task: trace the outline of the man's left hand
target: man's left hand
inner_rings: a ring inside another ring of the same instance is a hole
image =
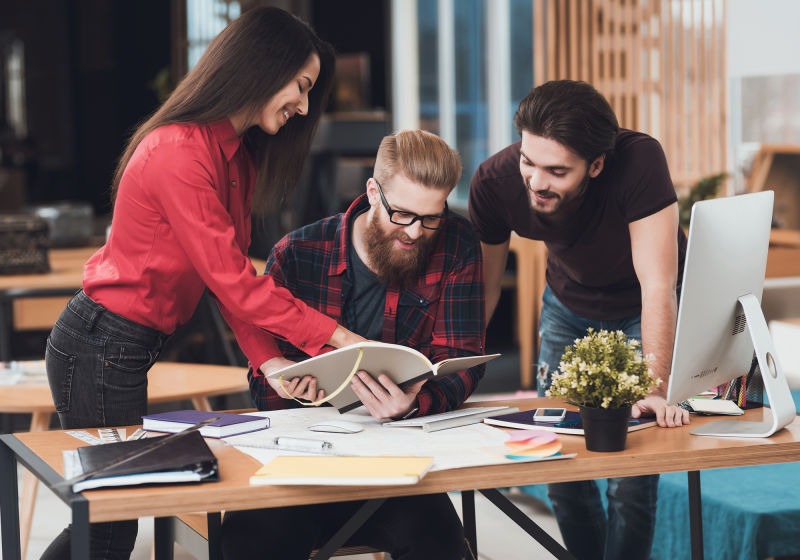
[[[401,417],[407,414],[414,408],[418,392],[426,380],[410,385],[403,389],[398,386],[387,376],[383,374],[379,375],[377,380],[365,371],[360,371],[351,379],[351,388],[374,418],[383,419]]]
[[[658,425],[662,427],[676,427],[691,423],[688,411],[678,406],[668,404],[665,398],[654,395],[650,395],[632,405],[631,416],[634,418],[638,418],[644,414],[655,414]]]

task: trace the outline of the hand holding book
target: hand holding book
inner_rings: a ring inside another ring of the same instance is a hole
[[[434,364],[424,355],[415,349],[400,345],[373,341],[368,341],[335,350],[269,373],[266,378],[280,380],[283,385],[297,377],[312,376],[317,380],[317,389],[325,391],[325,401],[329,402],[341,412],[346,412],[359,406],[362,402],[349,386],[354,375],[360,370],[368,371],[375,379],[381,374],[385,374],[396,384],[401,387],[438,375],[445,375],[480,365],[500,355],[498,354],[452,358]],[[320,404],[319,400],[311,404]]]

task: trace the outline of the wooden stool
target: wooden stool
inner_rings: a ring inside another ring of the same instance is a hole
[[[218,546],[214,546],[215,541],[218,541],[221,528],[221,513],[207,514],[203,512],[182,514],[173,518],[174,540],[199,560],[221,560],[221,554]],[[383,560],[384,553],[367,546],[340,547],[334,555],[335,557],[372,553],[375,560]],[[211,539],[209,539],[209,517],[211,521]],[[310,558],[315,557],[317,551],[313,551]]]

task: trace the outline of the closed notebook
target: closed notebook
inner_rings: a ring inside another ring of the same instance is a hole
[[[502,413],[509,413],[519,410],[515,407],[505,406],[497,406],[493,407],[472,407],[454,410],[446,412],[413,418],[385,422],[381,425],[388,427],[418,427],[427,432],[439,431],[439,430],[458,427],[478,423],[485,417]]]
[[[214,481],[219,479],[217,459],[198,431],[194,431],[178,436],[165,436],[83,447],[76,449],[79,466],[78,480],[73,482],[73,492],[92,487],[131,485],[143,483],[142,479],[137,479],[133,475],[147,475],[155,473],[193,473],[197,476],[190,480],[203,481]],[[187,480],[186,475],[182,474],[175,480],[169,480],[169,476],[162,476],[158,479],[145,477],[145,482],[175,482]]]
[[[433,464],[433,457],[393,456],[279,456],[262,466],[250,479],[250,485],[394,485],[415,484],[426,474]]]
[[[488,417],[483,419],[484,423],[495,426],[522,429],[539,429],[563,434],[584,435],[584,430],[579,412],[567,411],[564,419],[560,422],[540,422],[533,419],[534,410],[526,411]],[[628,433],[656,425],[656,420],[652,418],[643,418],[635,419],[631,418],[628,422]]]
[[[261,416],[194,410],[179,410],[143,416],[143,429],[150,431],[165,432],[177,432],[187,429],[200,422],[213,418],[220,418],[216,422],[203,426],[200,430],[201,435],[207,437],[220,438],[264,429],[269,427],[269,418]]]

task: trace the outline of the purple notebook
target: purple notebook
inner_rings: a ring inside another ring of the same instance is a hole
[[[198,423],[214,417],[220,418],[219,420],[201,428],[199,433],[206,437],[219,438],[268,428],[270,424],[269,418],[261,416],[210,411],[203,411],[191,410],[179,410],[143,416],[143,429],[148,431],[167,432],[177,432],[182,431]]]

